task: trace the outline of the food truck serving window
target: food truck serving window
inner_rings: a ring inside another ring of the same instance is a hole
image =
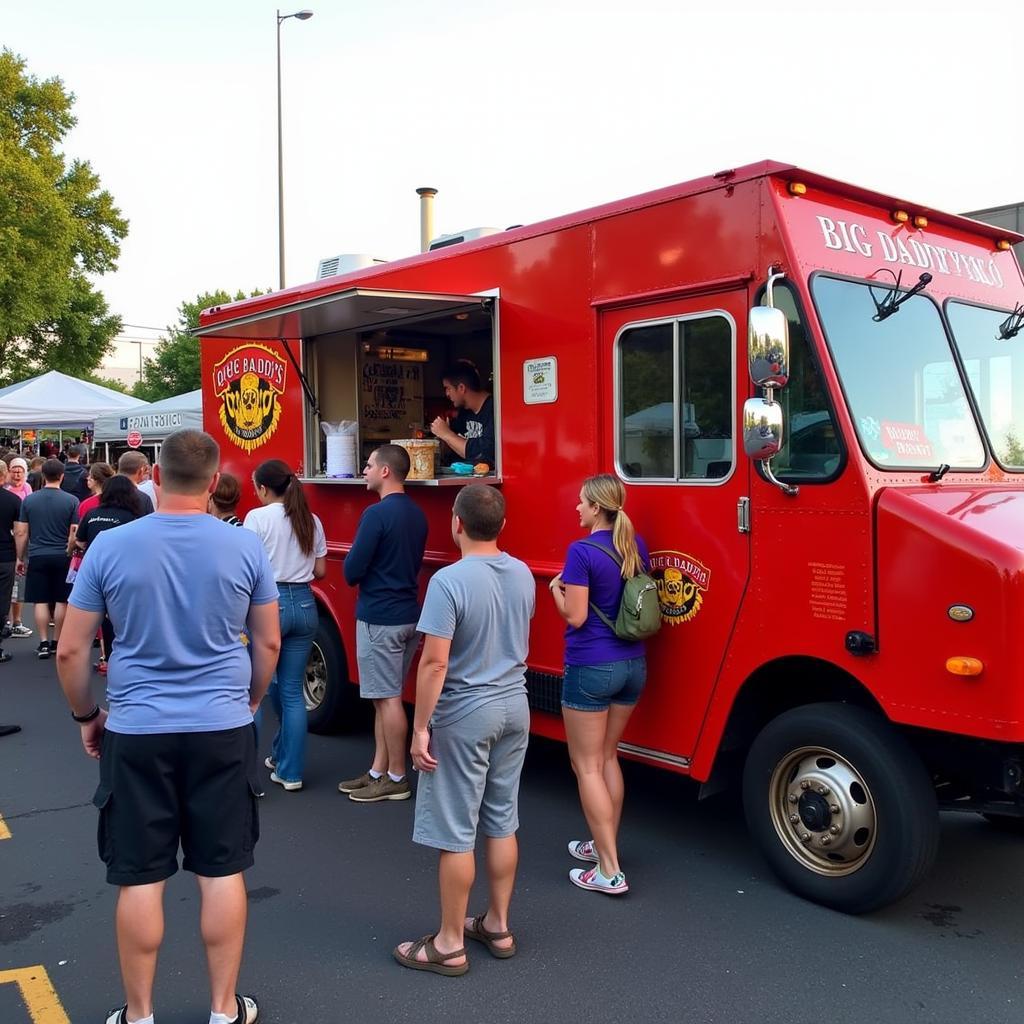
[[[320,413],[307,408],[307,478],[338,481],[360,477],[368,455],[379,445],[395,441],[408,449],[412,462],[411,481],[465,480],[458,467],[476,465],[478,474],[499,475],[500,448],[494,395],[497,335],[495,298],[467,297],[465,302],[436,309],[403,310],[397,302],[378,304],[374,318],[303,338],[303,368]],[[487,444],[467,444],[465,453],[438,441],[431,427],[440,418],[461,438],[486,438]],[[465,387],[452,386],[451,376],[464,370],[467,374]]]
[[[715,482],[729,476],[734,463],[734,326],[723,313],[715,313],[625,326],[617,337],[617,461],[621,476],[630,480]]]

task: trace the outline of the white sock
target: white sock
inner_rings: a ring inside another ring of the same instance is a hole
[[[140,1019],[136,1021],[129,1021],[128,1024],[154,1024],[154,1016],[155,1015],[151,1014],[146,1017]],[[127,1021],[127,1015],[126,1018]]]
[[[400,775],[396,775],[388,770],[388,776],[391,781],[395,783],[401,782],[405,777],[404,773]]]
[[[371,768],[368,773],[372,779],[376,780],[382,777],[384,773],[379,772]]]
[[[218,1013],[211,1011],[209,1020],[209,1024],[230,1024],[238,1018],[236,1017],[230,1017],[224,1014]]]

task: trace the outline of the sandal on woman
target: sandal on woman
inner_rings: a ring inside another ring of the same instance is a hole
[[[485,928],[483,923],[486,913],[472,919],[472,924],[464,929],[464,934],[468,938],[481,943],[486,947],[492,956],[503,959],[513,957],[517,952],[517,944],[513,932],[509,930],[498,932],[492,932]],[[511,946],[498,946],[497,941],[511,939]]]
[[[435,935],[427,935],[413,942],[404,954],[397,946],[393,952],[394,957],[401,966],[416,970],[422,970],[446,976],[463,976],[469,969],[468,956],[465,963],[458,965],[450,965],[448,961],[467,955],[464,947],[447,954],[439,953],[434,944]],[[420,961],[416,957],[422,949],[426,955],[426,960]]]

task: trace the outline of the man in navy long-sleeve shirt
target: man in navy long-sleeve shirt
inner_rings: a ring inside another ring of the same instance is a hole
[[[405,494],[404,483],[410,468],[409,456],[402,447],[386,443],[370,454],[363,473],[368,489],[378,494],[380,501],[363,512],[351,548],[344,561],[344,573],[347,584],[360,587],[356,606],[357,656],[361,697],[372,700],[375,708],[375,755],[370,769],[358,777],[340,782],[338,789],[360,803],[407,799],[411,794],[406,772],[407,719],[400,695],[419,639],[415,628],[419,617],[418,577],[425,549],[428,527],[424,512]]]

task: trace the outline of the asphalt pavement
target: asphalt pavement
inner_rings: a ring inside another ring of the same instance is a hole
[[[356,805],[336,792],[336,782],[367,767],[371,738],[365,733],[310,739],[306,790],[288,794],[267,781],[256,867],[247,874],[251,914],[240,990],[259,995],[265,1024],[500,1022],[759,1022],[937,1022],[1019,1022],[1024,1001],[1021,960],[1024,838],[1002,834],[974,816],[945,815],[938,865],[930,878],[899,905],[856,919],[803,902],[781,887],[749,845],[737,798],[726,796],[699,803],[693,782],[634,764],[627,767],[627,802],[621,849],[632,892],[616,900],[569,884],[566,841],[585,835],[565,749],[536,739],[528,755],[521,798],[521,869],[512,915],[521,953],[499,961],[470,944],[471,971],[459,979],[402,970],[390,957],[396,943],[433,931],[437,921],[436,857],[410,841],[413,802]],[[0,667],[0,722],[18,721],[24,731],[0,740],[0,814],[11,838],[0,840],[0,1024],[91,1024],[122,1001],[113,931],[114,888],[107,886],[96,854],[95,763],[86,758],[60,694],[53,661],[36,661],[34,639],[6,642],[15,659]],[[167,883],[167,931],[158,973],[155,1019],[161,1024],[205,1024],[208,1004],[195,881],[181,872]],[[484,907],[483,871],[470,911]]]

